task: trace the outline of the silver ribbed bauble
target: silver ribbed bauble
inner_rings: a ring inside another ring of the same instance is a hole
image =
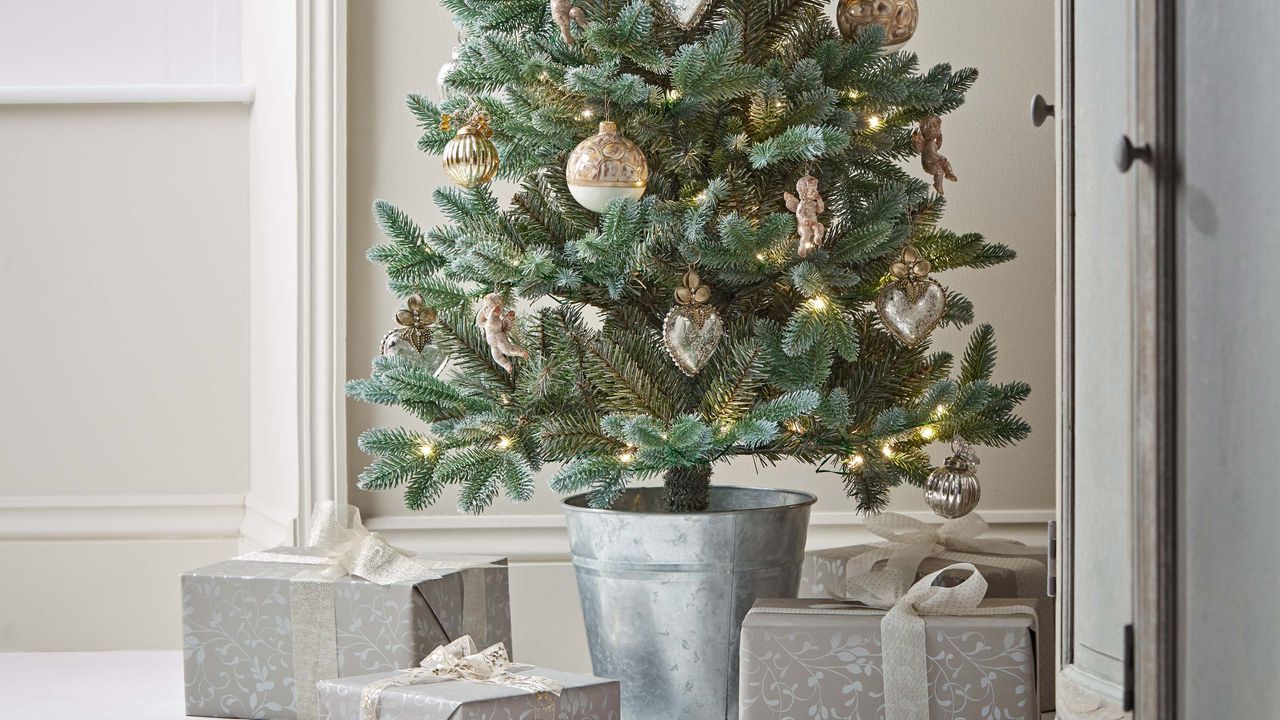
[[[977,505],[981,496],[981,488],[974,469],[980,462],[968,442],[958,439],[952,441],[953,456],[946,458],[944,467],[935,469],[930,475],[925,486],[925,500],[929,507],[938,515],[947,519],[959,518],[971,512]]]

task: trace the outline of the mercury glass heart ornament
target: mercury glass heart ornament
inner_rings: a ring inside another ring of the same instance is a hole
[[[691,28],[698,23],[711,3],[711,0],[661,0],[662,7],[685,29]]]
[[[666,316],[664,322],[663,344],[672,360],[683,373],[691,377],[697,375],[715,351],[724,331],[723,323],[717,311],[708,305],[691,304],[674,306]]]
[[[389,332],[384,338],[381,345],[381,354],[385,357],[399,357],[409,359],[427,370],[434,376],[439,376],[447,364],[448,356],[446,352],[436,344],[429,342],[424,343],[420,349],[415,346],[406,335],[404,329],[397,329]]]
[[[946,292],[937,281],[931,279],[917,280],[907,279],[892,282],[884,287],[877,298],[876,306],[884,326],[900,341],[909,346],[914,346],[925,340],[944,315],[946,303]]]

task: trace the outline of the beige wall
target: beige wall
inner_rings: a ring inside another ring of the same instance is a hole
[[[0,649],[179,648],[177,572],[235,552],[248,454],[248,369],[247,106],[230,104],[70,105],[0,106],[0,417],[0,572],[6,579],[0,598]]]
[[[983,72],[965,107],[946,118],[946,151],[961,180],[948,187],[948,228],[980,232],[1019,251],[1016,262],[980,273],[960,271],[941,274],[938,279],[970,296],[980,319],[994,323],[1002,347],[997,379],[1025,379],[1036,389],[1022,411],[1034,427],[1032,438],[1012,448],[982,452],[983,512],[1037,541],[1054,505],[1054,189],[1052,131],[1032,128],[1027,116],[1028,99],[1036,92],[1050,94],[1053,86],[1053,4],[1047,0],[967,0],[926,4],[920,29],[910,44],[925,66],[938,62],[977,67]],[[436,3],[380,0],[350,6],[348,153],[348,372],[354,377],[365,373],[383,334],[392,327],[396,301],[385,289],[383,273],[363,259],[366,250],[381,239],[368,209],[375,198],[389,198],[427,227],[442,220],[430,200],[431,189],[446,182],[437,159],[416,152],[417,128],[402,103],[406,92],[435,93],[435,75],[455,42],[449,14]],[[571,572],[564,564],[564,548],[556,529],[559,500],[544,487],[533,502],[521,506],[501,502],[480,518],[459,517],[449,498],[417,517],[407,517],[397,493],[369,494],[353,488],[350,495],[381,530],[403,543],[419,549],[480,546],[528,561],[513,570],[518,652],[524,660],[554,662],[568,668],[587,667]],[[717,482],[795,487],[817,492],[815,543],[830,544],[850,538],[852,503],[844,498],[838,483],[794,462],[756,472],[748,461],[717,470]],[[367,460],[353,445],[356,434],[372,425],[413,423],[405,414],[348,401],[349,469],[352,482]],[[904,487],[894,494],[893,510],[923,510],[919,489]],[[937,346],[959,352],[968,334],[950,330],[937,332]]]

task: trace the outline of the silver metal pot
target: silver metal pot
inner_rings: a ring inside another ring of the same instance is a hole
[[[622,716],[625,720],[737,720],[739,626],[756,599],[796,597],[813,495],[799,491],[712,486],[709,510],[701,513],[665,513],[662,488],[627,489],[610,510],[590,509],[585,495],[572,496],[563,502],[595,675],[621,680]]]

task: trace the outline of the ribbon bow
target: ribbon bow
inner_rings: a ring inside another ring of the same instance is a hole
[[[368,530],[361,521],[359,509],[350,505],[321,501],[314,507],[312,528],[306,546],[323,551],[321,556],[296,555],[276,552],[255,552],[240,556],[238,560],[318,565],[327,566],[315,573],[318,579],[330,580],[349,575],[361,578],[380,585],[388,585],[404,581],[435,579],[441,576],[435,571],[444,568],[458,568],[461,564],[427,561],[406,555],[390,545],[379,535]]]
[[[925,622],[921,615],[961,615],[984,614],[979,608],[989,585],[972,563],[958,563],[930,574],[912,586],[893,604],[881,621],[882,663],[886,720],[926,720],[930,717],[929,706]],[[932,584],[943,573],[952,570],[967,570],[972,573],[965,581],[953,587],[936,587]],[[1008,608],[987,608],[996,612],[1009,612]]]
[[[417,667],[371,683],[363,688],[360,703],[362,720],[377,720],[378,706],[382,692],[389,687],[401,687],[449,680],[488,683],[522,690],[535,694],[536,705],[535,718],[553,718],[555,714],[555,696],[559,696],[563,689],[560,683],[549,678],[517,674],[517,671],[532,669],[530,665],[520,665],[511,662],[504,644],[497,643],[479,653],[471,636],[465,635],[450,643],[436,647]]]
[[[1008,538],[980,538],[990,526],[975,513],[936,525],[923,522],[897,513],[885,512],[870,518],[865,525],[869,531],[885,539],[888,543],[849,559],[846,569],[846,598],[884,609],[893,606],[911,587],[920,564],[925,559],[934,555],[971,564],[977,562],[1014,569],[1019,588],[1030,587],[1035,578],[1044,572],[1044,565],[1028,558],[991,558],[990,555],[1017,555],[1031,552],[1025,544]]]

